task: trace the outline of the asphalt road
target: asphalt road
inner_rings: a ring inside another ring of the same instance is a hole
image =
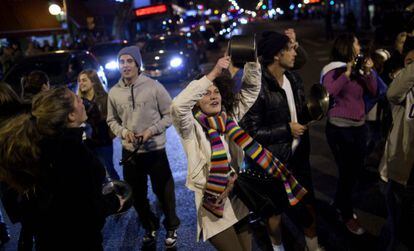
[[[354,197],[357,207],[357,212],[363,225],[367,230],[367,234],[357,237],[350,235],[335,215],[334,209],[328,206],[334,195],[337,177],[337,170],[326,142],[324,131],[325,120],[313,124],[310,129],[312,149],[311,155],[312,173],[317,199],[316,208],[319,238],[321,243],[329,250],[377,250],[381,228],[385,221],[386,213],[384,201],[380,190],[381,186],[374,172],[368,172],[363,176]],[[167,131],[167,153],[175,180],[178,216],[181,220],[181,225],[178,231],[178,238],[177,250],[214,250],[209,243],[196,243],[196,214],[193,194],[184,186],[186,174],[186,158],[175,129],[171,126]],[[309,55],[308,63],[299,71],[304,81],[306,90],[313,84],[318,82],[321,69],[327,62],[329,58],[329,51],[332,43],[324,40],[324,29],[322,21],[303,21],[299,22],[280,22],[266,25],[266,28],[281,31],[289,26],[296,29],[298,39]],[[106,251],[117,251],[140,250],[142,237],[144,232],[137,220],[136,212],[132,209],[122,215],[109,217],[103,231],[104,237],[104,247]],[[284,239],[287,250],[303,250],[304,240],[300,230],[286,217],[284,217],[285,226],[284,231]],[[20,225],[10,225],[12,237],[11,241],[3,247],[3,250],[16,250],[16,244]],[[176,96],[186,83],[163,83],[172,97]],[[203,66],[203,70],[211,67],[218,57],[222,55],[224,51],[216,51],[209,54],[209,63]],[[160,228],[156,250],[163,250],[165,231]],[[120,146],[119,141],[115,139],[115,164],[120,160]],[[154,195],[150,192],[150,197],[153,202],[153,207],[160,214]],[[260,241],[254,243],[254,250],[259,250]],[[118,173],[122,174],[121,168],[117,166]]]

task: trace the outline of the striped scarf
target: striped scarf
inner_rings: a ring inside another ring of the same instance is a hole
[[[200,111],[195,114],[196,120],[207,130],[211,146],[211,166],[204,194],[203,203],[203,207],[218,217],[223,217],[224,203],[219,207],[214,205],[219,195],[223,193],[227,185],[229,172],[231,171],[224,146],[220,138],[220,133],[224,133],[241,148],[245,153],[268,173],[283,182],[284,186],[290,205],[295,206],[307,192],[297,181],[291,173],[271,152],[264,148],[243,130],[231,117],[227,117],[226,113],[222,112],[216,116],[208,116]]]

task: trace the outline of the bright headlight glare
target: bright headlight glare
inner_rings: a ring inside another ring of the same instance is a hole
[[[181,66],[183,62],[182,58],[178,57],[176,57],[170,60],[170,66],[174,68]]]
[[[111,61],[105,64],[105,69],[110,70],[117,70],[118,68],[118,63],[115,61]]]

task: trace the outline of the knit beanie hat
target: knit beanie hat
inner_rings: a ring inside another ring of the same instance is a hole
[[[129,46],[121,49],[118,54],[118,61],[121,55],[129,55],[134,58],[135,61],[139,69],[141,67],[142,63],[142,59],[139,47],[135,46]]]
[[[266,31],[264,32],[263,32],[262,36],[258,43],[258,56],[262,56],[262,57],[265,61],[268,60],[272,60],[274,56],[284,48],[285,48],[288,43],[290,40],[288,36],[272,31]]]

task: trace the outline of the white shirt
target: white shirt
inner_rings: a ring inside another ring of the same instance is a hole
[[[297,115],[297,113],[293,93],[290,82],[285,75],[283,75],[283,79],[282,88],[285,92],[287,97],[288,104],[291,118],[291,122],[298,122]],[[294,138],[293,142],[292,143],[292,153],[294,152],[299,144],[300,140],[300,138]]]

